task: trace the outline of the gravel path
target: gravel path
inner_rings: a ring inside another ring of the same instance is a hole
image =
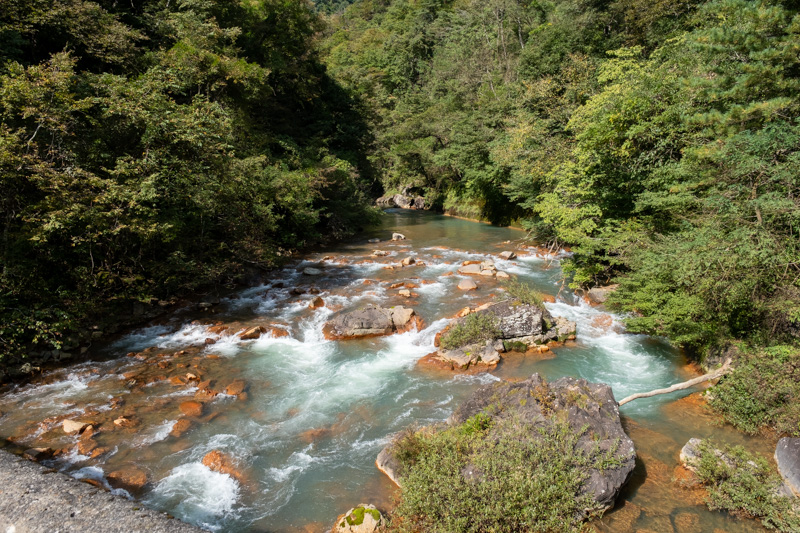
[[[132,533],[137,532],[160,533],[197,533],[203,530],[170,518],[165,514],[144,508],[141,504],[115,495],[0,449],[0,533],[62,533],[73,532]]]

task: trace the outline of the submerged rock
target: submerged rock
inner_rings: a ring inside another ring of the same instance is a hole
[[[458,289],[466,291],[472,290],[476,290],[479,286],[473,280],[469,279],[462,279],[458,284]]]
[[[213,471],[228,475],[238,480],[241,480],[243,476],[238,468],[238,464],[234,459],[218,450],[212,450],[205,455],[202,460],[202,464]]]
[[[421,325],[421,321],[413,309],[400,306],[388,308],[369,305],[364,308],[340,314],[324,325],[323,331],[326,339],[331,340],[387,335],[394,333],[401,333]]]
[[[107,479],[110,485],[115,488],[121,488],[133,494],[137,493],[147,484],[148,480],[146,472],[136,467],[129,467],[111,472],[107,475]]]
[[[565,421],[577,437],[576,453],[609,454],[606,468],[592,463],[584,468],[585,479],[580,490],[580,495],[589,495],[593,503],[592,508],[584,510],[586,514],[597,510],[604,511],[613,507],[621,489],[631,476],[635,465],[636,455],[633,442],[624,431],[621,424],[618,405],[609,386],[570,377],[565,377],[548,384],[537,374],[522,382],[502,381],[477,390],[472,396],[459,406],[447,422],[451,426],[460,425],[480,413],[495,420],[513,417],[537,427],[544,427],[556,419]],[[398,485],[402,484],[403,474],[402,465],[394,454],[394,441],[379,453],[375,464]],[[533,441],[547,437],[535,431],[528,434]],[[490,429],[484,438],[495,439]]]
[[[368,504],[362,504],[351,509],[346,513],[337,518],[336,525],[331,529],[331,533],[372,533],[379,530],[384,523],[383,517],[374,505]]]
[[[506,260],[511,260],[517,257],[515,253],[511,251],[504,251],[499,254],[499,258]]]
[[[312,267],[307,267],[303,269],[303,274],[305,275],[314,276],[318,276],[322,274],[323,273],[320,269]]]

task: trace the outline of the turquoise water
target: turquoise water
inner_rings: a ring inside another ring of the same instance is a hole
[[[247,400],[220,394],[204,406],[209,416],[180,438],[168,433],[180,415],[178,405],[196,394],[194,387],[176,387],[163,380],[131,388],[121,374],[144,366],[135,357],[80,364],[0,397],[3,436],[24,435],[19,441],[27,445],[73,446],[76,438],[59,435],[56,422],[40,423],[44,418],[68,414],[78,418],[89,405],[101,420],[110,410],[110,398],[121,397],[142,423],[128,433],[109,431],[99,437],[112,451],[94,460],[73,450],[53,462],[60,469],[105,483],[105,473],[131,464],[147,472],[149,483],[138,496],[148,505],[216,531],[324,531],[342,513],[359,502],[372,502],[385,509],[391,506],[393,486],[374,466],[375,456],[396,432],[412,424],[423,425],[443,420],[477,387],[502,378],[523,378],[536,371],[551,379],[569,375],[610,384],[617,398],[683,381],[691,375],[680,352],[661,339],[623,333],[619,318],[582,302],[563,286],[558,260],[564,257],[521,248],[524,232],[421,212],[388,210],[381,225],[351,243],[332,245],[276,272],[269,283],[242,291],[223,300],[212,315],[192,312],[178,313],[167,323],[131,332],[104,350],[104,355],[121,355],[155,346],[159,352],[189,351],[199,373],[222,384],[239,377],[249,384]],[[449,375],[416,367],[419,359],[434,350],[433,337],[459,309],[488,301],[500,291],[494,279],[477,279],[480,289],[465,293],[455,288],[462,276],[445,274],[455,272],[462,261],[494,257],[498,269],[518,276],[558,300],[547,305],[554,316],[565,316],[579,324],[577,340],[545,356],[508,356],[494,372],[475,375]],[[717,433],[734,442],[745,439],[697,418],[671,414],[664,408],[689,391],[632,402],[622,408],[639,450],[670,469],[677,463],[677,451],[689,437]],[[324,340],[321,327],[332,315],[370,303],[412,306],[425,321],[422,330],[376,339],[337,342]],[[625,494],[630,504],[645,508],[633,524],[662,531],[682,513],[697,514],[702,530],[753,531],[753,522],[738,522],[686,502],[677,491],[636,481]],[[285,337],[264,336],[254,341],[240,341],[235,335],[211,333],[207,327],[212,321],[240,325],[277,324],[291,334]],[[211,471],[200,463],[205,453],[218,449],[239,462],[240,479]],[[294,287],[317,288],[327,307],[310,310],[311,294],[292,295]],[[407,300],[389,285],[400,282],[413,283],[415,296]],[[426,265],[388,269],[409,255]],[[502,250],[518,250],[520,258],[506,262],[496,257]],[[313,265],[324,270],[320,277],[302,275],[302,268]],[[597,527],[618,531],[612,516]],[[387,242],[393,232],[405,233],[406,241]],[[375,248],[392,252],[389,257],[371,257]]]

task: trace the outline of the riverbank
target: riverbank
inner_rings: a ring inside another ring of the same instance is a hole
[[[166,514],[149,509],[136,502],[114,494],[3,450],[0,450],[0,529],[6,532],[27,533],[49,532],[70,533],[84,533],[88,532],[107,533],[198,533],[206,531],[170,517]]]

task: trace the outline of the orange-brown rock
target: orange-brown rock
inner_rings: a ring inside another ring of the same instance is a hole
[[[169,378],[169,382],[173,385],[180,386],[188,384],[185,378],[186,377],[181,376],[174,376]]]
[[[185,415],[191,417],[198,417],[202,415],[203,411],[203,404],[197,401],[189,400],[181,403],[179,407],[181,412]]]
[[[266,333],[266,329],[262,326],[254,326],[246,329],[238,335],[241,340],[250,340],[257,339],[264,333]]]
[[[137,426],[140,422],[136,419],[131,417],[123,416],[118,418],[113,421],[114,425],[121,428],[129,428]]]
[[[107,479],[110,485],[115,488],[120,488],[135,493],[142,489],[147,483],[147,475],[145,471],[135,467],[129,467],[111,472],[107,475]]]
[[[51,448],[31,448],[24,451],[23,455],[30,460],[37,461],[45,460],[53,457],[54,453]]]
[[[331,428],[318,428],[304,431],[299,436],[304,442],[308,443],[312,443],[323,438],[327,437],[331,432]]]
[[[602,314],[593,318],[592,323],[591,321],[591,326],[596,328],[605,329],[609,327],[613,324],[613,317],[607,314]]]
[[[483,262],[480,260],[467,260],[462,262],[462,266],[477,265],[479,265]]]
[[[203,457],[202,464],[209,468],[210,470],[229,475],[238,480],[242,479],[242,473],[239,471],[237,462],[229,456],[217,450],[212,450]]]
[[[400,283],[395,283],[391,284],[389,288],[391,290],[403,287],[404,286],[404,282],[398,282]]]
[[[247,386],[247,382],[241,379],[236,379],[228,385],[225,389],[225,394],[235,396],[242,394],[246,390]]]
[[[289,336],[289,332],[286,330],[282,328],[272,326],[269,331],[272,337],[276,338],[280,338]]]
[[[548,303],[556,303],[556,299],[554,296],[550,295],[541,295],[541,298],[543,302]]]
[[[309,308],[313,309],[317,309],[323,307],[324,307],[325,303],[323,299],[321,297],[317,296],[310,302],[309,307]]]
[[[92,451],[89,455],[92,458],[96,458],[111,451],[111,448],[107,447],[98,447],[93,450]]]
[[[190,429],[192,425],[191,421],[185,418],[181,418],[174,424],[170,432],[170,435],[176,437],[180,437]]]
[[[208,332],[219,335],[228,330],[229,328],[228,326],[224,325],[217,325],[208,328]]]

